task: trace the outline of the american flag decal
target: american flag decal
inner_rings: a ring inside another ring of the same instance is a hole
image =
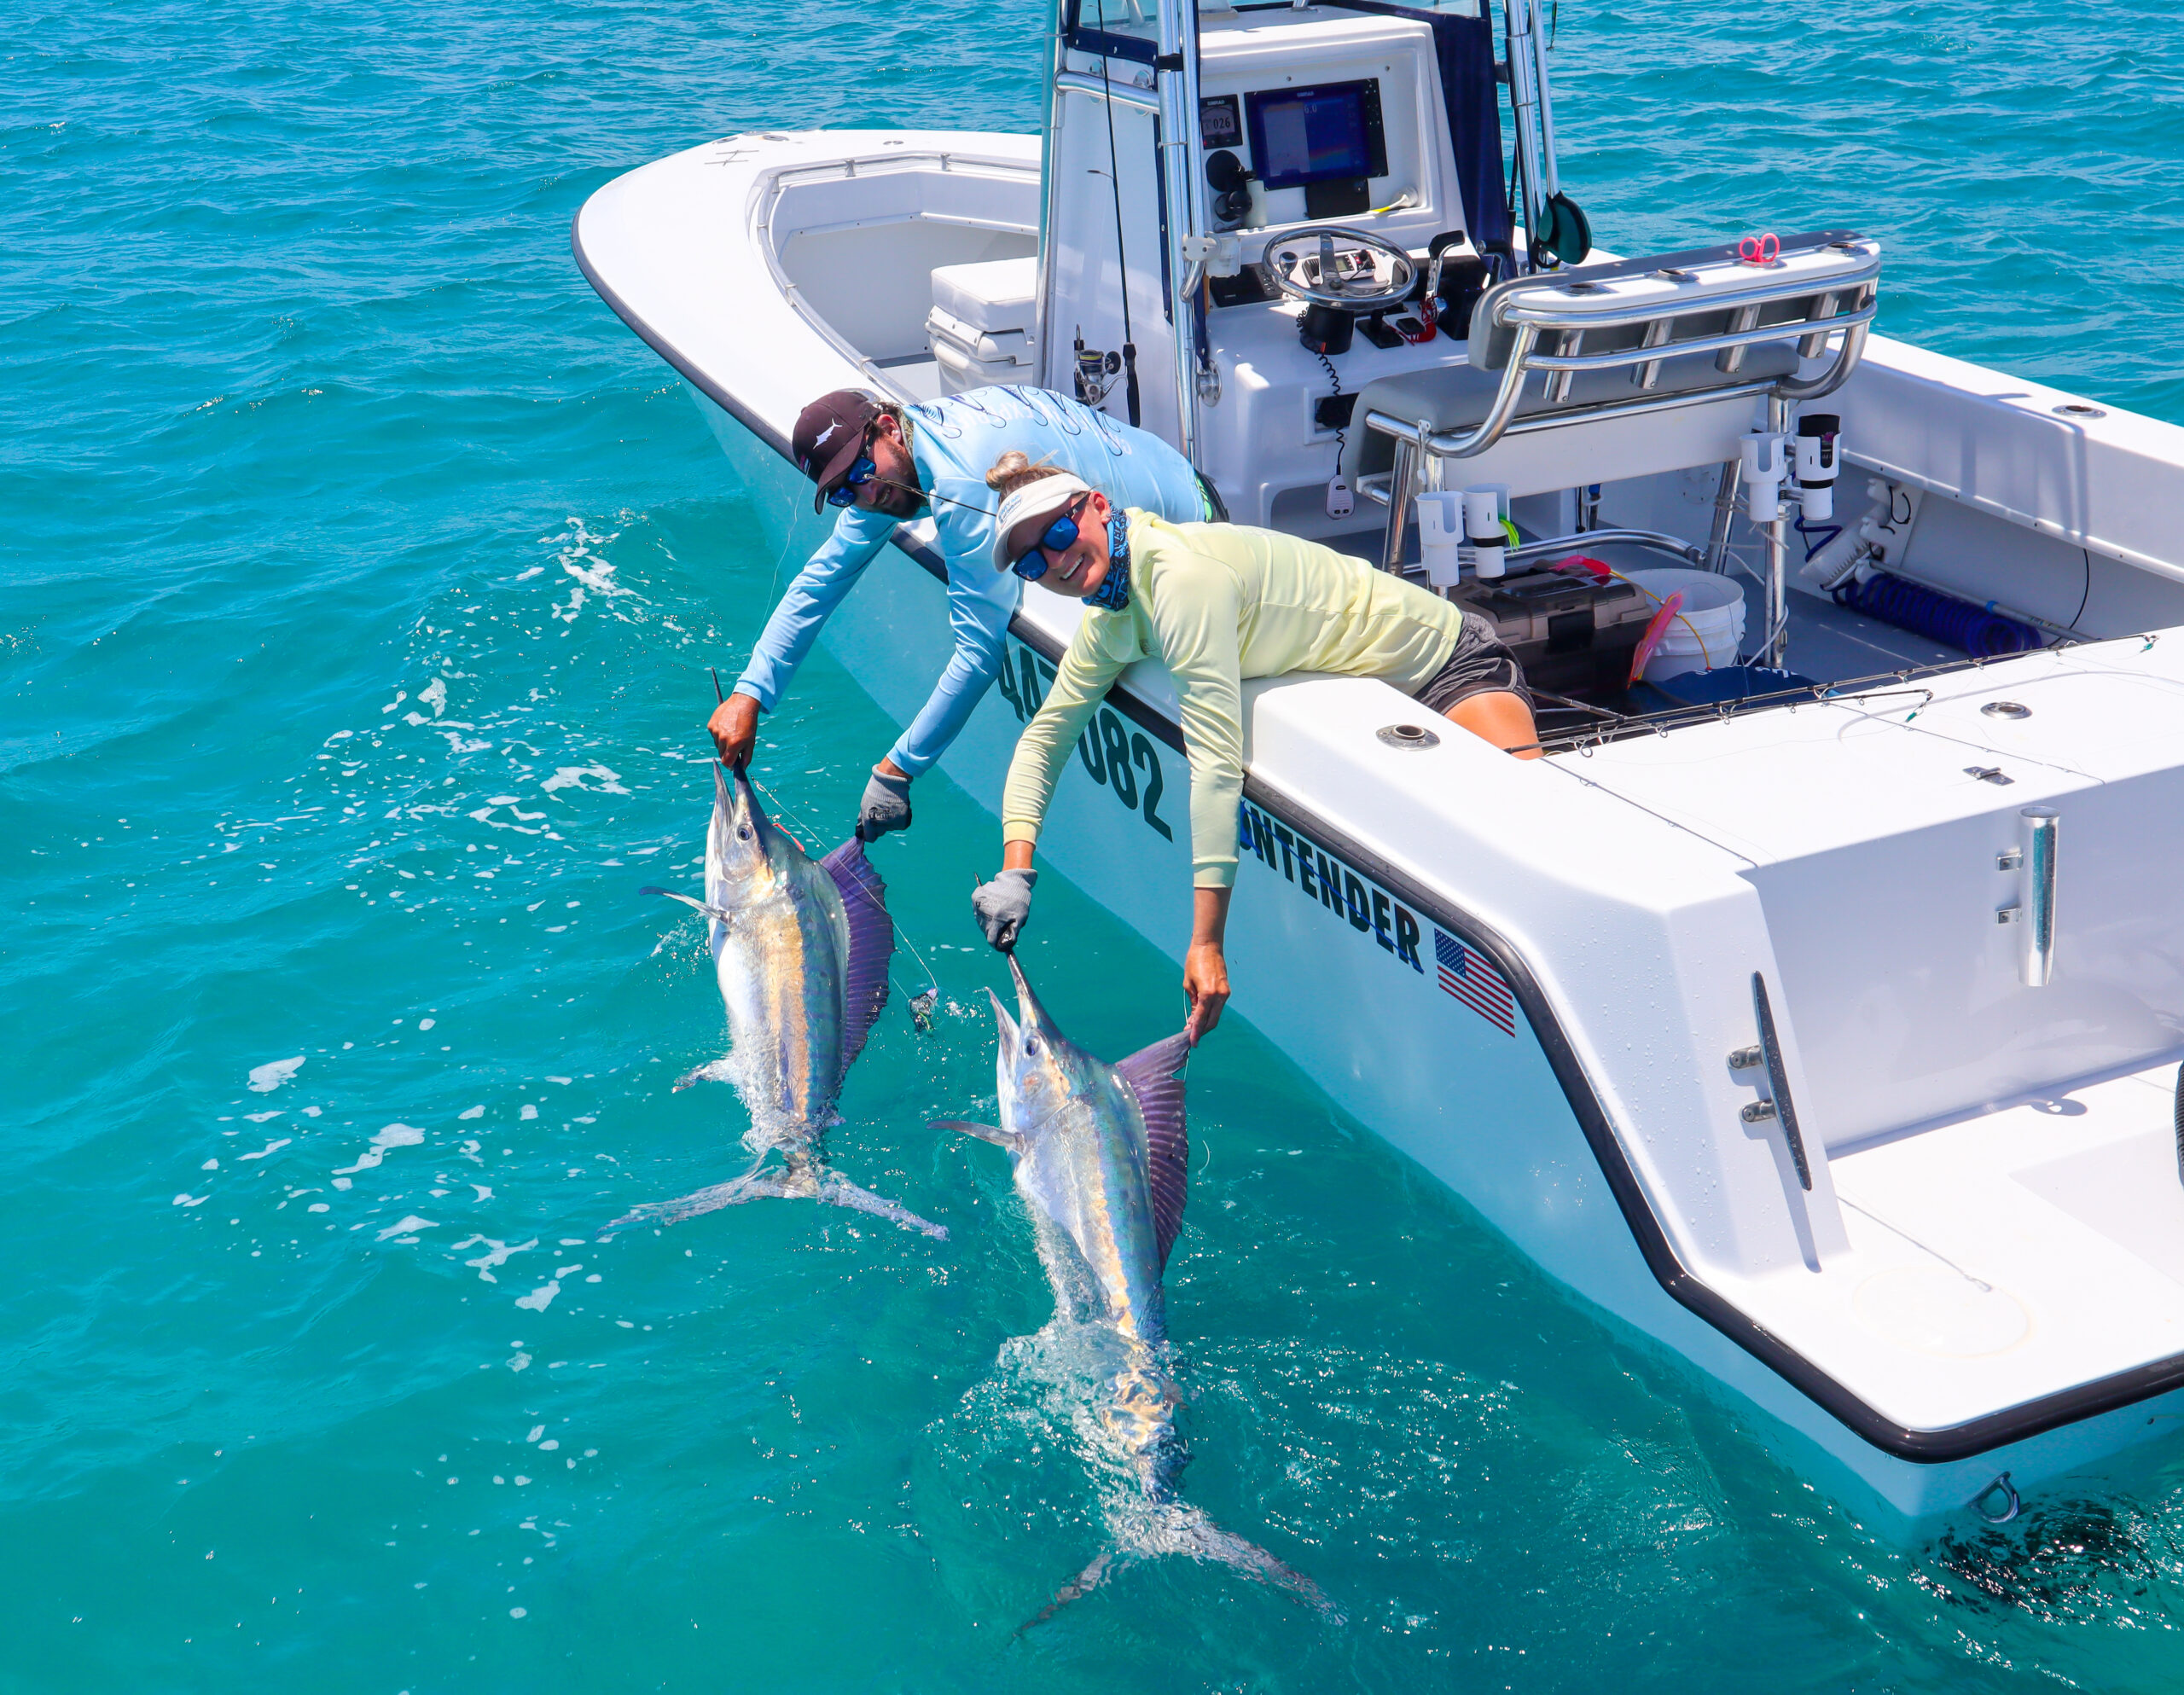
[[[1434,933],[1439,986],[1508,1036],[1514,1037],[1516,1009],[1513,995],[1505,978],[1486,958],[1436,926]]]

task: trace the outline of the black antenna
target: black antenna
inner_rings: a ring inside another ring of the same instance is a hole
[[[1122,352],[1125,375],[1125,395],[1129,421],[1134,428],[1141,425],[1140,396],[1128,293],[1128,273],[1112,112],[1112,98],[1107,57],[1101,55],[1101,73],[1111,165],[1110,177],[1117,236],[1124,334]]]

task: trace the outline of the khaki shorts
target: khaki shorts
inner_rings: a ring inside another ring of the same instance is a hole
[[[1510,692],[1520,696],[1529,708],[1533,704],[1521,665],[1512,650],[1496,638],[1490,624],[1474,613],[1466,612],[1459,636],[1444,663],[1417,691],[1414,697],[1422,705],[1440,715],[1470,697],[1490,692]]]

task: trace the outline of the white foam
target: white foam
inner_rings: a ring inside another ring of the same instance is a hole
[[[472,1246],[484,1245],[491,1251],[480,1258],[465,1262],[466,1265],[479,1269],[481,1280],[491,1282],[498,1281],[491,1274],[491,1268],[502,1264],[514,1254],[530,1251],[537,1247],[537,1238],[520,1245],[512,1245],[474,1234],[464,1240],[453,1245],[453,1251],[461,1251]]]
[[[467,1109],[457,1115],[459,1120],[473,1120],[483,1117],[485,1111],[484,1105],[478,1105]]]
[[[481,1202],[493,1198],[494,1191],[489,1187],[474,1183],[471,1185],[477,1193],[477,1199]]]
[[[437,1222],[410,1214],[399,1222],[380,1231],[375,1239],[381,1242],[396,1236],[413,1236],[416,1232],[438,1227]]]
[[[352,1166],[336,1169],[335,1175],[347,1175],[380,1165],[386,1152],[397,1147],[422,1143],[426,1133],[422,1129],[398,1123],[385,1126],[372,1137],[370,1145]]]
[[[253,1092],[270,1092],[291,1079],[305,1062],[305,1056],[299,1054],[293,1058],[267,1063],[251,1069],[248,1073],[248,1088]]]
[[[539,1115],[535,1105],[526,1104],[520,1108],[520,1118],[524,1121],[536,1120]]]
[[[561,1284],[555,1280],[543,1285],[528,1296],[518,1298],[515,1303],[518,1307],[542,1312],[547,1309],[560,1292]]]
[[[210,1195],[192,1197],[185,1192],[176,1196],[171,1204],[177,1206],[192,1207],[202,1204],[208,1199]]]
[[[444,681],[436,677],[418,693],[419,703],[430,705],[435,717],[440,717],[445,705],[446,694]]]
[[[541,788],[548,793],[572,787],[589,792],[628,795],[630,792],[621,785],[619,775],[602,765],[592,765],[558,768],[555,774],[541,781]],[[598,787],[595,789],[584,781],[588,778],[598,780]]]
[[[257,1152],[242,1153],[238,1158],[244,1160],[260,1159],[284,1146],[290,1145],[293,1139],[282,1138],[269,1141],[265,1147]]]
[[[259,1112],[242,1115],[247,1122],[259,1123],[269,1122],[272,1119],[283,1115],[283,1109],[272,1109]]]

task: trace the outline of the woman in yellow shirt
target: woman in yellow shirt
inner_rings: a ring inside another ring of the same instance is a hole
[[[992,945],[1009,949],[1028,914],[1034,845],[1060,769],[1117,675],[1139,658],[1157,658],[1174,677],[1190,769],[1194,916],[1184,981],[1194,1036],[1214,1026],[1228,994],[1223,938],[1237,859],[1236,818],[1242,781],[1241,680],[1301,670],[1381,677],[1467,730],[1524,758],[1537,757],[1532,710],[1519,662],[1482,619],[1362,560],[1275,531],[1216,523],[1172,524],[1135,508],[1118,514],[1105,496],[1070,474],[1011,453],[986,478],[1003,498],[996,522],[995,562],[1049,591],[1083,599],[1088,609],[1039,710],[1017,744],[1003,795],[1004,870],[973,894],[974,912]]]

